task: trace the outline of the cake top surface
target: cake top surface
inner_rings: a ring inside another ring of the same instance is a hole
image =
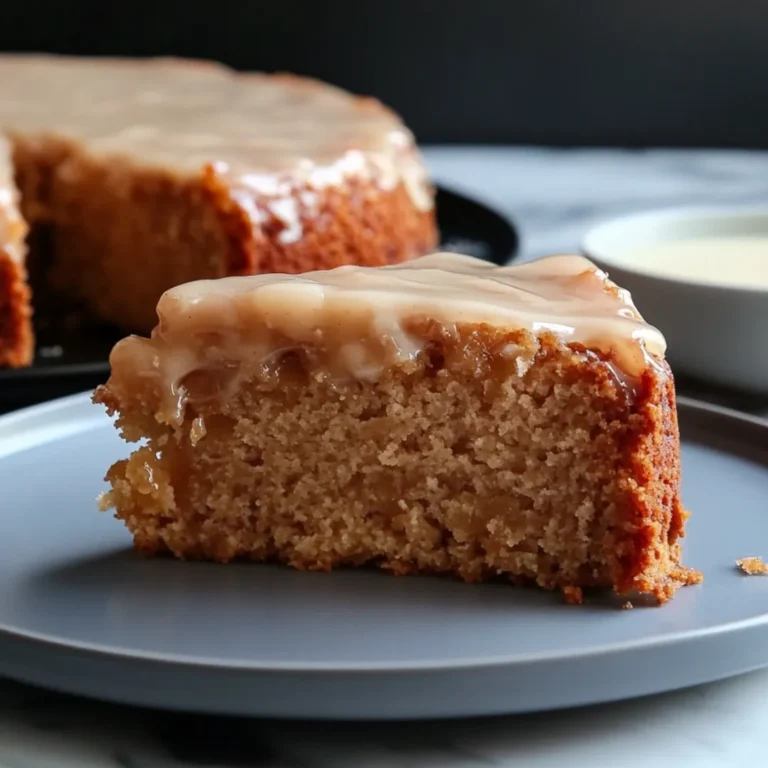
[[[137,380],[160,388],[162,403],[159,418],[179,424],[187,401],[197,399],[191,380],[211,380],[205,389],[227,399],[249,376],[262,375],[286,353],[303,350],[303,358],[314,374],[335,381],[349,379],[375,382],[391,366],[416,359],[430,341],[423,336],[424,321],[437,323],[451,333],[460,326],[480,325],[510,333],[529,332],[533,339],[549,332],[566,344],[578,343],[588,352],[598,353],[628,395],[647,367],[657,367],[665,352],[665,341],[660,332],[643,321],[628,294],[610,281],[607,275],[582,256],[553,256],[514,266],[498,267],[472,257],[439,252],[390,267],[346,266],[298,275],[268,274],[191,282],[166,291],[157,305],[159,322],[150,339],[131,336],[116,344],[110,357],[113,388]],[[518,343],[517,335],[497,351],[522,375],[535,358],[537,343]]]
[[[627,371],[637,367],[638,354],[648,352],[660,358],[665,354],[665,337],[641,318],[628,292],[618,288],[586,258],[561,254],[514,266],[498,267],[476,258],[450,253],[436,253],[386,268],[349,266],[298,275],[269,274],[191,282],[167,291],[159,302],[160,333],[173,335],[203,329],[226,331],[254,324],[264,325],[297,342],[312,342],[336,328],[356,329],[349,332],[361,336],[373,334],[391,338],[396,348],[405,351],[412,347],[405,326],[410,318],[426,317],[444,324],[478,323],[504,329],[523,329],[535,334],[548,330],[567,342],[577,342],[617,359]]]
[[[41,55],[0,55],[0,129],[13,133],[54,135],[84,143],[92,155],[120,155],[180,171],[196,172],[209,163],[221,175],[268,195],[276,183],[274,173],[285,172],[304,176],[314,185],[339,183],[345,173],[375,173],[392,186],[404,176],[414,188],[426,180],[407,176],[415,171],[413,137],[395,114],[373,99],[357,97],[331,85],[295,76],[237,72],[213,62],[173,59],[107,59]],[[420,201],[428,208],[431,200],[424,188]]]

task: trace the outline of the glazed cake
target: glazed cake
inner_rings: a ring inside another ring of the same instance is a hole
[[[31,231],[28,269],[36,296],[54,296],[132,332],[150,332],[156,304],[163,290],[190,280],[267,272],[297,272],[349,264],[381,265],[398,262],[433,250],[436,240],[432,190],[412,137],[397,116],[373,99],[356,97],[327,84],[287,75],[240,74],[215,63],[163,59],[131,60],[0,55],[0,131],[10,143],[10,158],[3,144],[0,157],[0,364],[21,365],[30,362],[32,349],[23,255],[16,222],[16,184],[23,218]]]
[[[686,513],[680,499],[679,443],[674,386],[661,334],[642,320],[628,296],[585,258],[564,255],[502,269],[462,255],[434,254],[397,266],[378,268],[345,267],[298,276],[270,275],[195,282],[167,291],[158,304],[159,324],[150,339],[130,337],[117,344],[111,356],[112,375],[93,397],[108,408],[126,441],[148,441],[106,474],[111,487],[102,502],[127,524],[140,551],[227,562],[237,558],[283,562],[302,570],[371,564],[399,573],[451,573],[471,582],[501,577],[563,590],[576,601],[583,587],[611,587],[619,593],[643,592],[665,601],[677,587],[699,577],[679,564]]]

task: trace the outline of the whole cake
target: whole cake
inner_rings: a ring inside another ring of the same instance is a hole
[[[345,267],[302,275],[269,275],[194,282],[165,292],[158,305],[159,324],[150,339],[130,337],[117,344],[111,355],[112,377],[93,397],[115,415],[124,439],[147,443],[108,470],[111,489],[101,501],[128,525],[139,551],[228,562],[236,558],[284,562],[302,570],[373,564],[397,572],[451,573],[469,581],[503,577],[561,589],[577,601],[582,587],[610,587],[622,594],[638,591],[666,600],[678,586],[700,578],[679,564],[686,513],[680,499],[679,441],[673,380],[662,335],[643,321],[628,296],[583,257],[562,255],[503,269],[460,255],[437,254],[382,268]]]
[[[289,273],[349,264],[381,265],[398,262],[430,251],[436,243],[433,193],[412,136],[396,115],[373,99],[356,97],[327,84],[287,75],[241,74],[214,63],[166,59],[132,60],[0,55],[0,130],[11,146],[0,145],[0,365],[24,365],[30,361],[32,349],[24,258],[19,232],[31,227],[28,267],[37,301],[62,300],[133,332],[147,332],[153,327],[155,304],[164,290],[190,280],[276,271]]]

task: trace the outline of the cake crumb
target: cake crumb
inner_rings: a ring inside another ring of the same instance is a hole
[[[189,438],[192,446],[196,446],[201,439],[204,438],[207,432],[204,420],[201,416],[197,416],[193,421],[189,433]]]
[[[572,586],[565,586],[561,588],[566,603],[572,605],[579,605],[583,604],[583,591],[580,587]]]
[[[753,556],[751,557],[747,557],[736,560],[736,566],[746,575],[752,576],[757,575],[768,575],[768,564],[766,564],[760,556]]]

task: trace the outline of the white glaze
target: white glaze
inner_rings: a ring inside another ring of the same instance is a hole
[[[746,236],[693,238],[685,240],[676,240],[630,249],[620,256],[625,265],[649,274],[711,284],[768,289],[768,237]]]
[[[666,344],[661,333],[643,321],[627,292],[616,288],[591,262],[580,256],[554,256],[518,266],[496,267],[479,259],[452,253],[439,253],[384,268],[348,266],[297,275],[269,274],[190,282],[167,291],[158,304],[163,334],[196,327],[233,330],[243,323],[255,322],[264,324],[298,343],[315,341],[317,330],[334,323],[354,323],[371,316],[373,332],[393,338],[398,349],[410,347],[403,325],[412,317],[428,317],[443,323],[485,323],[496,327],[526,330],[534,334],[549,330],[564,339],[620,357],[630,356],[626,348],[641,343],[654,355],[663,356]]]
[[[411,134],[395,114],[373,99],[356,97],[340,89],[317,81],[287,75],[239,74],[216,63],[170,59],[106,59],[32,55],[0,55],[0,131],[30,140],[43,135],[75,143],[89,156],[192,176],[209,166],[223,179],[241,205],[247,189],[272,200],[269,210],[287,227],[280,241],[286,244],[298,240],[303,233],[293,197],[295,189],[344,186],[350,178],[360,178],[389,191],[401,182],[417,208],[428,211],[433,205],[432,191]],[[266,215],[243,204],[255,225]]]
[[[215,382],[226,399],[240,383],[276,357],[293,350],[309,350],[315,373],[331,380],[355,379],[369,382],[377,380],[387,368],[417,358],[426,342],[409,329],[414,320],[433,320],[450,330],[460,324],[483,324],[507,331],[525,330],[535,337],[546,332],[602,355],[620,380],[638,378],[666,352],[662,334],[643,321],[627,292],[620,290],[588,260],[579,256],[554,256],[517,266],[497,267],[476,258],[450,253],[438,253],[386,268],[347,266],[299,275],[267,274],[190,282],[167,291],[158,302],[159,323],[150,340],[131,336],[115,345],[110,358],[114,388],[136,377],[152,377],[159,389],[162,404],[158,419],[180,424],[191,392],[188,376],[200,372]],[[523,374],[532,361],[517,354],[516,368]],[[509,344],[501,354],[510,357]]]

